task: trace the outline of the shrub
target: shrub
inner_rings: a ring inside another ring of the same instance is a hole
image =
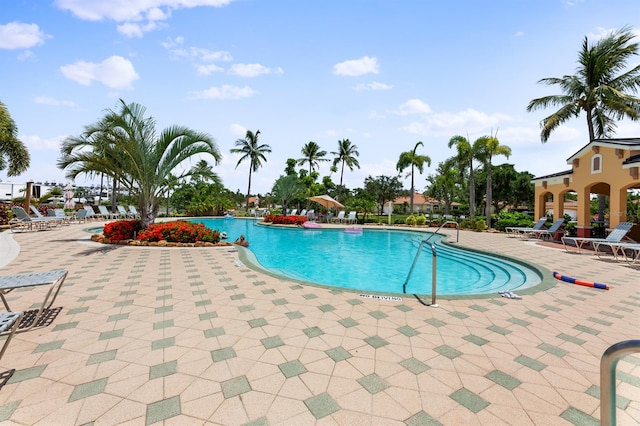
[[[0,204],[0,225],[7,225],[12,217],[12,213],[9,207],[4,205]]]
[[[299,226],[308,220],[306,216],[294,216],[290,215],[288,216],[272,216],[271,221],[273,224],[290,225],[297,225]]]
[[[476,218],[473,224],[473,229],[477,231],[483,231],[488,228],[487,227],[486,220],[483,218]]]
[[[121,220],[108,223],[104,226],[103,235],[108,239],[112,241],[120,241],[125,240],[134,239],[134,234],[142,229],[141,221],[137,220]]]
[[[527,227],[529,228],[533,226],[534,222],[531,216],[521,213],[516,212],[512,213],[503,211],[497,215],[496,229],[504,232],[506,227]]]
[[[424,226],[426,224],[427,220],[425,216],[424,215],[420,215],[416,217],[416,225],[420,226]]]
[[[405,224],[411,226],[415,226],[416,224],[416,217],[412,215],[409,215],[405,220]]]
[[[216,243],[220,241],[220,235],[218,231],[214,231],[200,223],[194,223],[183,221],[173,221],[161,223],[152,224],[146,229],[142,231],[138,234],[137,239],[142,241],[155,242],[162,240],[169,242],[190,243],[194,243],[198,241]]]

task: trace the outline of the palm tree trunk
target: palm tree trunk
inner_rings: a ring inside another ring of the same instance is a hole
[[[475,180],[473,166],[473,162],[471,162],[470,168],[469,183],[470,187],[469,191],[470,191],[469,197],[470,207],[470,216],[471,220],[473,220],[475,215]]]
[[[251,181],[252,175],[253,163],[251,163],[250,167],[249,178],[247,194],[246,199],[246,211],[249,212],[249,200],[251,188]]]
[[[412,163],[411,170],[411,184],[410,203],[410,209],[412,215],[414,212],[414,167]]]
[[[491,217],[492,195],[492,184],[491,161],[490,157],[487,163],[487,177],[486,200],[486,217],[487,227],[491,230]]]

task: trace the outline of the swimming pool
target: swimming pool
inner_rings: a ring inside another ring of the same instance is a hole
[[[325,285],[365,291],[392,293],[402,293],[402,288],[421,241],[427,234],[408,231],[381,229],[366,229],[360,234],[350,234],[338,229],[312,229],[271,227],[256,225],[255,220],[237,219],[193,219],[213,229],[226,232],[231,242],[244,233],[250,244],[250,249],[261,267],[275,274],[298,280]],[[437,248],[437,291],[439,295],[493,294],[503,290],[520,290],[534,286],[542,282],[539,272],[518,262],[444,244],[440,234],[432,238]],[[416,266],[406,289],[407,293],[431,294],[432,258],[431,250],[427,244]]]

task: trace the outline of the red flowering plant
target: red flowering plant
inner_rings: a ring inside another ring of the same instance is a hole
[[[112,241],[120,241],[125,240],[134,239],[134,233],[138,232],[142,229],[141,220],[121,220],[108,223],[104,226],[103,233],[104,237]]]
[[[142,231],[137,235],[137,239],[142,241],[155,242],[162,240],[169,242],[189,243],[204,242],[218,243],[220,240],[220,232],[212,230],[201,223],[194,223],[183,221],[173,221],[167,222],[152,224],[146,229]]]
[[[290,225],[296,225],[300,226],[307,221],[307,216],[297,216],[289,215],[287,216],[273,216],[272,221],[273,224]]]

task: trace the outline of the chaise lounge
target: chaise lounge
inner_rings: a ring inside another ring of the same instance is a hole
[[[567,242],[572,242],[580,253],[584,247],[589,244],[593,245],[599,243],[618,243],[622,241],[633,226],[633,223],[629,222],[620,222],[609,234],[606,238],[576,237],[567,237],[569,236],[562,237],[562,242],[565,250],[570,251],[567,246]]]

